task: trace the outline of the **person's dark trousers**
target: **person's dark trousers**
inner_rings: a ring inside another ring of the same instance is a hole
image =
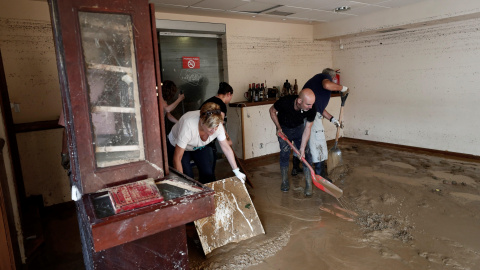
[[[183,173],[192,178],[194,177],[193,170],[190,161],[193,160],[198,169],[199,175],[199,182],[203,183],[207,183],[212,182],[216,180],[213,168],[214,159],[212,151],[209,147],[205,147],[199,150],[191,151],[185,151],[181,161],[183,170]],[[175,148],[167,138],[167,148],[169,160],[169,164],[173,167],[173,156]]]
[[[215,175],[216,164],[217,158],[217,154],[216,139],[214,140],[206,146],[206,148],[210,148],[210,151],[212,151],[213,158],[212,171]]]
[[[292,165],[293,165],[292,168],[291,175],[294,176],[295,176],[302,172],[302,169],[300,167],[300,163],[301,163],[300,159],[295,156],[293,156]]]
[[[296,148],[300,151],[301,142],[304,129],[304,124],[294,128],[287,128],[282,126],[282,130],[289,140],[293,142]],[[280,167],[289,167],[289,161],[291,149],[287,142],[282,139],[278,137],[278,139],[280,146]],[[307,161],[311,164],[311,158],[309,149],[307,144],[305,151],[305,157]]]

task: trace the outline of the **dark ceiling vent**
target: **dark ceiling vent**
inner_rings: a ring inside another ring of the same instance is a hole
[[[391,28],[393,29],[389,29],[377,31],[379,33],[386,33],[398,31],[404,30],[407,28]]]
[[[295,13],[289,12],[276,11],[272,11],[265,14],[271,15],[282,16],[288,16],[293,14]]]

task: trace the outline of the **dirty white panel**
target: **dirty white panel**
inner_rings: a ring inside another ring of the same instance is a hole
[[[17,134],[18,145],[23,177],[27,196],[34,195],[43,195],[44,205],[48,206],[69,201],[71,200],[70,191],[70,184],[67,172],[61,165],[61,153],[63,129],[53,129],[44,131],[30,132],[21,133]]]
[[[245,159],[257,157],[280,152],[278,138],[276,135],[276,128],[270,116],[269,110],[272,104],[267,105],[264,105],[248,107],[244,107],[244,119],[243,123],[244,127],[245,155]]]
[[[227,117],[228,121],[227,126],[227,131],[232,141],[232,148],[237,156],[242,159],[244,158],[243,156],[242,129],[241,116],[241,112],[242,108],[236,107],[229,107],[227,113]]]
[[[345,136],[368,140],[476,155],[480,155],[480,125],[476,124],[480,118],[480,93],[478,83],[480,67],[480,18],[420,28],[343,40],[343,50],[335,47],[334,56],[335,67],[341,68],[341,81],[352,89],[347,102]]]
[[[264,234],[265,232],[245,186],[238,178],[234,177],[213,182],[205,185],[215,190],[214,200],[215,198],[215,215],[195,221],[195,225],[205,254],[209,253],[216,248],[223,246],[229,243],[245,240],[260,234]]]

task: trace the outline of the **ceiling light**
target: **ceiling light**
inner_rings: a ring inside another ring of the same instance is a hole
[[[336,7],[334,10],[334,12],[343,12],[351,9],[351,7],[349,6],[343,6],[339,7]]]

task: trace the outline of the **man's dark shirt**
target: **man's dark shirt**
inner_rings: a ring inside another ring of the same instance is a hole
[[[328,75],[320,73],[316,75],[306,82],[306,83],[302,89],[308,88],[310,89],[314,92],[316,99],[315,98],[315,103],[316,111],[322,113],[323,113],[329,102],[331,94],[331,91],[327,90],[323,88],[322,81],[325,79],[332,80],[332,78]]]
[[[304,124],[304,119],[306,118],[308,122],[313,122],[316,115],[316,111],[314,107],[308,111],[304,111],[300,110],[296,111],[294,107],[295,100],[298,98],[298,95],[288,95],[290,96],[285,96],[276,101],[273,106],[278,112],[277,116],[280,124],[283,127],[290,128],[294,128]]]

